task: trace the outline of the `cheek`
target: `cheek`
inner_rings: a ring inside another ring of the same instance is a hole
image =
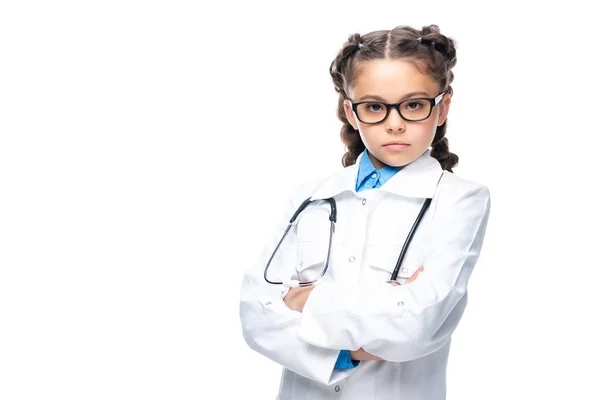
[[[419,138],[423,140],[424,141],[431,141],[434,137],[436,132],[437,126],[437,125],[433,119],[430,123],[428,120],[428,123],[418,127],[415,132]]]
[[[371,142],[373,140],[372,138],[376,136],[376,129],[372,126],[363,124],[359,124],[359,132],[363,143]]]

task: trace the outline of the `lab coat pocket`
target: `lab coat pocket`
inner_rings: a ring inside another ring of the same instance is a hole
[[[374,244],[366,247],[366,257],[369,270],[368,271],[369,279],[373,278],[379,281],[385,281],[390,280],[392,274],[398,261],[401,252],[402,246],[394,244]],[[397,279],[398,282],[402,284],[408,280],[419,267],[423,265],[423,248],[416,246],[409,246],[401,264]]]
[[[328,251],[328,241],[319,240],[317,241],[303,241],[298,243],[298,255],[296,265],[296,275],[291,279],[296,279],[302,281],[311,281],[317,279],[324,270]]]

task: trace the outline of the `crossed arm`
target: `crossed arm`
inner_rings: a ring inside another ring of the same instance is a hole
[[[291,288],[283,300],[288,308],[295,311],[302,312],[304,306],[315,286],[311,285],[306,287]],[[352,360],[383,360],[383,359],[367,352],[362,348],[354,351],[350,351],[350,356]],[[421,265],[408,280],[404,284],[408,284],[414,281],[418,276],[421,271],[425,268]],[[395,282],[389,282],[392,284],[399,284]]]
[[[466,285],[481,249],[490,209],[489,191],[483,185],[456,189],[450,185],[439,194],[431,235],[427,238],[428,252],[424,262],[428,271],[419,270],[424,275],[409,285],[404,284],[395,288],[382,282],[351,286],[325,282],[320,285],[292,289],[286,292],[283,287],[265,284],[263,275],[264,267],[286,228],[288,221],[285,217],[267,245],[256,265],[245,274],[242,284],[240,314],[244,338],[250,347],[286,368],[309,379],[329,385],[347,377],[354,369],[337,371],[334,367],[341,349],[357,349],[349,355],[354,360],[383,360],[393,362],[410,361],[434,352],[446,343],[460,319],[466,305]],[[291,240],[283,243],[273,262],[274,274],[285,275],[285,266],[293,264],[295,253]],[[306,196],[301,195],[296,200],[292,200],[286,215],[291,213]]]

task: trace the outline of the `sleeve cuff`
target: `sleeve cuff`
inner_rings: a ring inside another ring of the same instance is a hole
[[[337,369],[349,369],[354,368],[361,362],[358,360],[352,360],[350,356],[350,351],[348,350],[342,350],[339,355],[334,368]]]

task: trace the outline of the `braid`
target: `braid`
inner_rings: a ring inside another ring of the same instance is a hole
[[[459,157],[455,154],[449,151],[449,146],[448,139],[445,137],[447,122],[446,120],[442,125],[437,127],[435,136],[432,145],[431,156],[437,159],[443,169],[453,173],[452,169],[458,164]]]
[[[422,44],[430,47],[433,52],[433,57],[439,59],[441,67],[440,70],[440,80],[443,84],[442,89],[452,98],[453,92],[451,85],[454,79],[454,75],[451,69],[457,64],[456,47],[453,40],[441,34],[438,25],[423,26],[422,33]],[[437,159],[443,169],[453,173],[452,169],[458,164],[459,157],[455,154],[449,151],[449,143],[447,138],[445,137],[447,124],[447,119],[442,125],[437,127],[435,136],[432,142],[432,147],[431,156]]]
[[[445,62],[448,71],[455,66],[457,61],[455,44],[453,40],[441,34],[439,28],[435,25],[431,25],[422,28],[422,43],[429,46],[434,50],[439,53],[442,58]]]
[[[345,76],[348,71],[349,64],[348,62],[354,52],[362,47],[360,41],[360,34],[356,33],[349,36],[348,40],[330,65],[330,74],[332,77],[334,83],[334,87],[337,92],[344,95],[346,94],[347,86],[346,78]]]
[[[339,93],[337,112],[338,119],[344,123],[340,132],[340,137],[342,141],[349,150],[342,156],[342,165],[346,167],[355,163],[358,157],[365,147],[357,130],[350,124],[345,115],[343,102],[347,97],[347,89],[349,86],[351,77],[352,63],[354,56],[364,46],[361,42],[361,35],[356,33],[349,36],[348,40],[330,65],[330,73],[334,83],[334,87],[337,93]]]

